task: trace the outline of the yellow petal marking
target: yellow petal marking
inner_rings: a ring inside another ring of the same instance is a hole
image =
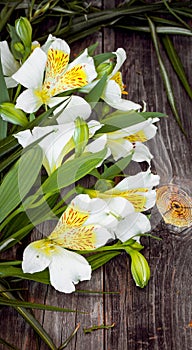
[[[47,238],[37,241],[33,242],[33,248],[38,250],[36,255],[38,256],[38,251],[42,251],[43,253],[49,257],[54,251],[56,247],[56,244]]]
[[[83,225],[89,216],[88,213],[83,213],[78,211],[78,210],[71,207],[68,207],[66,211],[65,211],[60,219],[58,224],[54,230],[49,236],[48,239],[58,245],[62,246],[63,248],[67,248],[75,250],[88,250],[95,249],[96,237],[94,230],[95,229],[94,225],[88,225],[83,226]]]
[[[84,68],[83,65],[80,64],[73,67],[69,70],[65,72],[62,76],[60,76],[55,87],[55,93],[53,94],[58,94],[64,91],[68,90],[82,87],[88,84],[87,76]]]
[[[63,74],[66,69],[67,66],[69,61],[69,54],[57,49],[56,50],[52,48],[50,50],[49,48],[47,55],[46,72],[45,83],[47,80],[48,82],[50,78],[54,79],[59,76]]]
[[[114,80],[119,86],[121,90],[122,95],[123,94],[126,94],[127,96],[128,92],[123,90],[126,88],[126,85],[124,85],[122,80],[122,76],[121,72],[118,71],[111,79],[112,80]]]
[[[126,191],[122,191],[114,189],[101,193],[102,192],[98,193],[98,197],[103,198],[115,197],[119,196],[124,198],[126,199],[133,204],[134,207],[136,212],[140,212],[145,210],[145,205],[147,201],[146,197],[142,194],[139,193],[144,193],[148,192],[148,189],[146,188],[137,188],[135,189],[131,189]]]
[[[137,142],[143,142],[147,141],[147,138],[143,130],[141,130],[136,133],[135,134],[124,137],[124,138],[128,140],[132,143],[139,141]]]

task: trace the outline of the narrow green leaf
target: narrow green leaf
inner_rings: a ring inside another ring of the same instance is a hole
[[[105,149],[101,151],[93,154],[91,153],[84,154],[81,156],[79,158],[67,161],[62,165],[53,173],[49,177],[42,185],[42,190],[44,193],[55,192],[62,188],[66,187],[80,179],[91,172],[104,158],[106,153]]]
[[[112,179],[116,176],[120,174],[128,165],[131,161],[132,157],[133,154],[131,152],[131,154],[124,158],[119,160],[114,164],[108,168],[107,167],[101,175],[101,179]]]
[[[19,349],[13,345],[12,345],[6,341],[2,338],[0,338],[0,344],[4,344],[2,345],[6,346],[6,349],[15,350],[21,350]]]
[[[183,35],[192,36],[192,32],[188,29],[180,27],[174,26],[157,26],[156,29],[156,33],[159,34],[168,34],[179,35]],[[117,25],[113,26],[116,28],[128,30],[142,32],[146,33],[150,33],[150,28],[147,26],[130,26],[117,24]]]
[[[187,93],[192,100],[192,90],[188,82],[188,80],[184,70],[183,66],[179,57],[169,36],[165,35],[162,39],[165,49],[175,71],[177,75],[184,87]]]
[[[191,27],[178,15],[176,14],[178,13],[175,13],[174,9],[170,7],[167,0],[163,0],[164,3],[168,10],[173,16],[174,17],[185,27],[190,30],[191,30]]]
[[[154,46],[156,51],[157,57],[159,64],[163,80],[165,88],[167,93],[167,97],[171,107],[172,111],[179,126],[182,132],[185,134],[185,132],[182,125],[180,117],[178,113],[172,88],[170,80],[166,69],[161,56],[159,48],[159,44],[156,32],[155,27],[153,23],[150,18],[148,18],[149,26],[150,26],[151,34]]]
[[[2,222],[8,214],[10,214],[12,210],[16,208],[16,207],[22,200],[31,188],[36,180],[40,170],[42,163],[42,151],[39,146],[37,146],[25,152],[5,177],[0,187],[0,193],[1,203],[3,203],[0,214],[0,222]]]
[[[25,308],[21,307],[18,307],[14,306],[14,307],[18,312],[25,320],[28,323],[47,345],[51,350],[57,350],[57,348],[50,336],[48,334],[41,325],[30,312],[28,312]],[[0,290],[4,296],[5,297],[8,299],[15,300],[15,299],[11,293],[10,292],[6,292],[4,291],[4,287],[1,283],[0,288]]]
[[[77,325],[73,331],[70,335],[65,341],[58,349],[58,350],[62,350],[67,347],[67,346],[71,340],[75,335],[80,327],[80,324],[77,324]]]
[[[89,263],[91,266],[92,270],[97,270],[95,269],[99,268],[115,257],[119,255],[121,253],[120,249],[119,251],[115,250],[117,251],[109,251],[94,253],[94,254],[87,257],[86,258]]]
[[[85,99],[88,103],[92,104],[91,105],[93,109],[94,107],[101,97],[103,92],[106,85],[107,78],[107,74],[104,74],[102,77],[90,92],[86,95]]]
[[[1,58],[0,61],[0,103],[4,102],[8,102],[9,100],[9,96],[5,81],[3,74],[2,66],[1,62]],[[0,117],[0,140],[4,139],[7,135],[7,122],[3,120]]]
[[[98,130],[97,134],[101,134],[100,133],[113,131],[115,130],[124,128],[137,124],[146,120],[142,115],[141,113],[138,113],[134,111],[130,111],[126,112],[117,110],[117,111],[111,114],[102,120],[102,124],[105,124],[105,126]],[[108,128],[105,127],[108,126]]]
[[[85,314],[86,312],[64,308],[59,307],[55,306],[35,303],[22,301],[17,299],[14,300],[1,297],[0,298],[0,305],[4,306],[21,307],[32,309],[36,309],[50,311],[65,312],[80,313]]]
[[[150,118],[154,119],[152,118],[159,118],[166,117],[168,116],[164,113],[156,112],[141,112],[140,114],[146,119]]]
[[[112,58],[116,58],[116,55],[110,52],[108,53],[102,53],[97,55],[93,57],[94,61],[96,67],[100,64],[107,60]]]

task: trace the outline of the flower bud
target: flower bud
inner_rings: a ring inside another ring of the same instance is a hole
[[[23,44],[20,42],[16,42],[15,44],[14,42],[13,48],[14,46],[14,50],[15,50],[22,55],[26,52],[25,51]]]
[[[16,19],[15,26],[16,32],[19,37],[23,43],[25,47],[30,48],[31,48],[32,34],[32,28],[30,23],[27,18],[23,17],[20,17],[17,21]]]
[[[145,258],[139,251],[131,249],[132,248],[126,248],[126,252],[130,255],[131,259],[131,272],[134,280],[137,286],[144,288],[147,284],[149,280],[150,276],[150,269],[147,261]]]
[[[75,144],[75,156],[78,157],[82,154],[88,142],[89,138],[89,131],[87,123],[81,118],[79,116],[75,121],[75,130],[73,135],[73,139]]]
[[[106,72],[108,76],[112,71],[113,69],[113,63],[111,62],[107,62],[109,63],[103,63],[99,64],[97,68],[96,67],[97,74],[98,72],[97,78],[100,79]]]
[[[0,104],[0,114],[3,120],[4,120],[13,124],[19,125],[21,126],[25,126],[28,124],[28,120],[25,114],[22,110],[15,108],[15,105],[12,103],[8,102],[4,102]]]

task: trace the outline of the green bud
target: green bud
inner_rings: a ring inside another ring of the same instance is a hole
[[[30,48],[31,48],[32,36],[32,28],[30,23],[27,18],[23,17],[20,17],[17,21],[16,19],[15,26],[16,32],[19,37],[23,43],[25,47]]]
[[[15,108],[15,105],[12,103],[8,102],[4,102],[0,104],[0,114],[3,120],[10,122],[13,124],[14,124],[22,126],[27,126],[28,124],[28,120],[25,114],[22,110]]]
[[[21,42],[17,42],[15,43],[14,43],[13,47],[14,45],[14,50],[15,50],[20,53],[21,53],[22,56],[25,52],[25,50],[23,44]]]
[[[131,249],[132,248],[125,248],[126,252],[130,255],[131,259],[131,272],[134,280],[137,286],[144,288],[147,284],[149,280],[150,276],[150,269],[147,261],[145,258],[139,251]]]
[[[102,63],[97,66],[96,70],[98,74],[97,77],[99,80],[106,72],[108,76],[110,73],[111,75],[111,73],[113,69],[113,63],[111,62],[107,62],[109,63]]]
[[[87,123],[81,118],[79,116],[75,121],[75,130],[73,135],[73,139],[75,144],[75,156],[78,157],[82,154],[88,142],[89,138],[89,131]]]

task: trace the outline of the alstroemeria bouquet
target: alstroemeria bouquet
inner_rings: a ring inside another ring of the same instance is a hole
[[[94,55],[96,45],[86,48],[74,60],[70,60],[70,49],[67,43],[60,38],[50,35],[42,46],[37,41],[32,42],[32,28],[27,19],[22,17],[17,20],[14,27],[9,25],[11,41],[0,41],[1,70],[0,75],[0,120],[1,134],[0,149],[2,181],[0,187],[1,208],[0,213],[1,253],[18,244],[22,244],[23,256],[22,261],[13,260],[3,260],[0,264],[0,274],[2,279],[17,277],[51,284],[58,291],[67,293],[74,292],[77,282],[91,279],[91,272],[123,251],[131,257],[131,271],[137,286],[143,287],[148,283],[150,271],[147,261],[140,251],[143,247],[140,242],[140,236],[150,235],[151,226],[149,218],[150,210],[155,204],[156,196],[155,187],[159,182],[159,176],[151,173],[151,161],[153,157],[145,143],[155,136],[157,128],[155,124],[163,114],[143,111],[141,105],[122,97],[126,93],[120,69],[126,58],[125,50],[121,47],[115,51]],[[26,246],[23,242],[23,238],[30,234],[33,228],[48,220],[57,220],[54,230],[47,236],[32,242]],[[147,165],[146,170],[129,176],[129,167],[135,162]],[[85,186],[85,178],[89,175],[92,180],[92,186]]]

